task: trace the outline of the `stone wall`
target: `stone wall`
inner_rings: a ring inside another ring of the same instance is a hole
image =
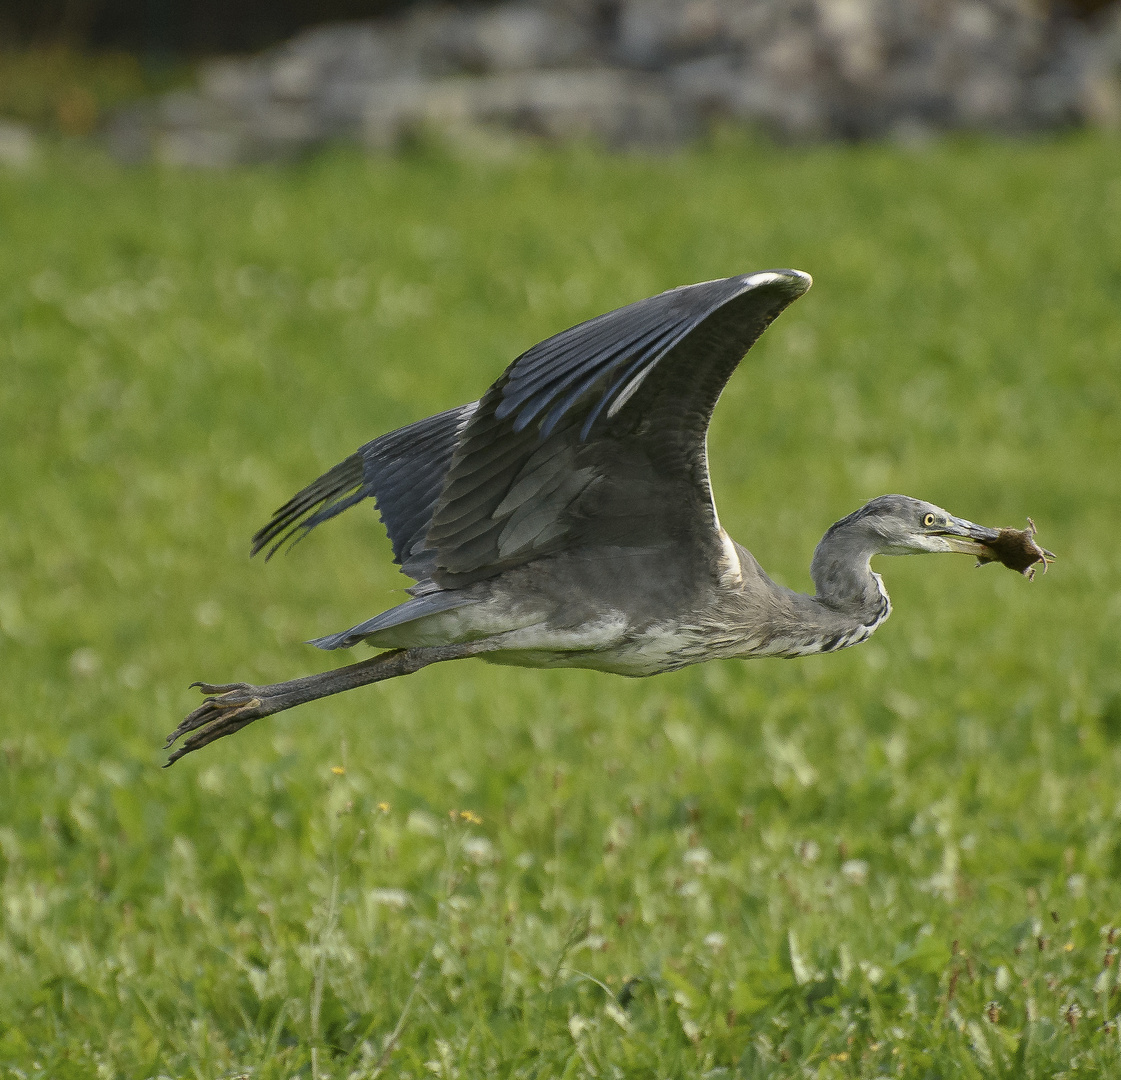
[[[715,122],[752,125],[787,140],[896,137],[913,141],[947,129],[1017,134],[1087,124],[1121,127],[1121,6],[1115,4],[1089,22],[1061,18],[1027,0],[515,0],[487,8],[419,6],[400,18],[320,26],[256,57],[214,61],[202,67],[198,88],[116,114],[107,133],[112,152],[127,160],[157,159],[182,165],[213,166],[293,157],[332,139],[357,140],[373,148],[392,148],[423,129],[440,129],[457,138],[515,133],[552,140],[591,138],[613,148],[666,148],[681,145]]]

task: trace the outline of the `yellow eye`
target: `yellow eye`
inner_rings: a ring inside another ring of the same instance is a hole
[[[926,527],[930,527],[935,524],[936,518],[933,513],[927,513],[923,519],[923,525]]]

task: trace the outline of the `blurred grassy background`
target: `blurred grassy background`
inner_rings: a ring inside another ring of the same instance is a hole
[[[296,167],[207,175],[121,169],[73,147],[51,150],[29,171],[0,173],[0,741],[0,1064],[33,1076],[255,1075],[770,1076],[1106,1075],[1120,1066],[1113,924],[1121,922],[1121,563],[1116,540],[1121,500],[1121,147],[1104,138],[1033,143],[946,142],[919,153],[879,145],[784,151],[735,139],[660,161],[571,150],[479,163],[424,145],[397,161],[328,154]],[[350,625],[397,601],[401,586],[372,506],[352,511],[273,563],[247,562],[248,536],[295,490],[375,434],[477,396],[517,352],[572,323],[670,286],[776,265],[811,271],[817,284],[753,350],[717,410],[709,449],[723,525],[781,582],[806,589],[811,549],[827,525],[878,493],[901,490],[983,523],[1018,526],[1029,513],[1061,561],[1034,583],[960,558],[879,560],[896,612],[867,646],[807,661],[725,662],[645,681],[461,664],[303,707],[160,772],[162,738],[195,702],[192,679],[278,681],[333,662],[300,642]]]

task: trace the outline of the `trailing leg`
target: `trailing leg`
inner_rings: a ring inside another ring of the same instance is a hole
[[[164,748],[169,748],[180,738],[190,732],[196,732],[171,754],[165,768],[187,754],[240,729],[257,719],[283,711],[304,703],[372,683],[415,672],[433,663],[472,656],[490,650],[485,641],[460,644],[403,649],[386,652],[352,665],[271,685],[258,686],[242,683],[219,685],[203,683],[194,683],[204,694],[211,695],[184,719],[167,740]]]

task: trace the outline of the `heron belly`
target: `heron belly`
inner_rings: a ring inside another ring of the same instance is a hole
[[[595,624],[596,633],[589,634],[590,627],[583,627],[562,638],[554,634],[542,637],[541,646],[499,650],[482,657],[489,662],[516,666],[558,668],[584,668],[633,677],[642,677],[675,670],[706,659],[734,655],[737,646],[742,648],[742,641],[714,641],[697,628],[680,625],[658,625],[638,633],[628,627],[626,619],[621,616],[610,621]],[[546,648],[546,640],[554,641],[560,647]],[[602,643],[597,646],[591,643],[597,638]]]

